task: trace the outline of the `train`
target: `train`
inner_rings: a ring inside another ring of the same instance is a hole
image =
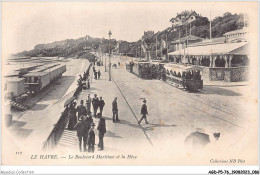
[[[193,92],[198,91],[198,90],[203,88],[203,81],[201,78],[201,71],[200,67],[196,66],[191,66],[179,65],[168,63],[162,63],[158,61],[150,62],[139,61],[135,60],[131,60],[131,61],[126,62],[126,68],[129,72],[134,74],[143,79],[162,79],[162,80],[171,84],[175,83],[176,84],[181,86],[191,92]]]
[[[58,78],[62,76],[62,75],[66,70],[66,65],[58,64],[51,64],[53,65],[46,66],[42,66],[35,70],[28,73],[22,76],[25,78],[25,89],[30,92],[38,92],[42,90],[45,87]]]
[[[19,97],[24,94],[28,92],[38,92],[48,85],[53,81],[58,78],[62,76],[62,75],[66,70],[66,65],[64,64],[49,64],[45,66],[39,65],[32,69],[27,69],[26,71],[22,70],[23,74],[21,78],[18,74],[15,78],[14,76],[5,77],[5,84],[4,88],[6,97],[12,99]]]

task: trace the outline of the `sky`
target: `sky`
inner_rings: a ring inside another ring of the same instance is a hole
[[[217,2],[192,2],[116,2],[36,2],[2,2],[2,48],[6,55],[26,50],[31,50],[37,44],[47,43],[67,39],[74,39],[88,35],[92,37],[107,38],[110,29],[112,33],[112,37],[118,40],[135,41],[141,38],[144,32],[150,30],[157,32],[171,26],[170,19],[184,10],[194,10],[201,15],[209,18],[213,19],[217,16],[222,16],[225,12],[238,13],[245,13],[247,9],[246,7],[249,2],[238,4],[239,3]]]

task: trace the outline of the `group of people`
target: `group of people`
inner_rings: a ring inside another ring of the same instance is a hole
[[[200,71],[198,70],[190,70],[182,72],[182,75],[179,71],[177,74],[176,71],[168,71],[167,69],[166,73],[169,75],[170,75],[181,78],[191,80],[189,79],[201,80],[201,78]]]
[[[79,91],[82,91],[83,87],[85,89],[89,89],[90,87],[89,76],[89,72],[91,65],[90,65],[88,69],[83,73],[83,77],[82,75],[79,75],[79,78],[77,82],[78,82]],[[86,82],[87,80],[87,84]]]
[[[94,152],[95,138],[95,134],[94,130],[95,124],[92,117],[89,104],[88,103],[90,96],[88,96],[88,98],[86,102],[86,107],[83,100],[80,101],[80,106],[79,104],[76,108],[76,102],[72,102],[69,108],[69,120],[68,129],[71,130],[76,129],[77,131],[77,136],[79,140],[79,148],[81,152],[82,150],[82,139],[83,141],[83,150],[86,151],[90,152]],[[104,119],[101,114],[98,125],[97,129],[99,132],[99,141],[98,145],[100,151],[104,149],[104,144],[103,139],[106,132],[106,126],[105,119]],[[102,98],[101,96],[101,100],[103,101]]]
[[[104,100],[100,97],[98,97],[96,93],[92,99],[89,93],[84,106],[84,100],[81,100],[79,106],[74,100],[68,107],[68,113],[69,117],[68,130],[77,130],[77,135],[79,142],[79,150],[82,151],[95,152],[95,130],[94,132],[95,124],[93,121],[91,110],[93,106],[93,116],[99,120],[97,128],[99,140],[98,145],[99,150],[104,150],[104,136],[106,132],[106,122],[103,116],[103,111],[105,104]],[[118,114],[119,109],[118,108],[117,97],[115,97],[112,103],[112,107],[113,121],[115,123],[120,122]],[[147,118],[148,112],[146,102],[144,98],[143,103],[141,109],[141,113],[142,117],[138,122],[139,125],[144,119],[146,124],[148,124]],[[79,81],[84,81],[85,77],[86,79],[89,72],[88,70],[85,75],[81,76]],[[96,75],[97,71],[95,70],[95,66],[93,66],[93,71],[95,75],[95,79],[97,78]],[[101,76],[99,74],[98,78]],[[99,109],[99,114],[98,112]],[[83,149],[82,147],[83,144]]]
[[[98,99],[97,94],[94,94],[94,98],[91,99],[90,95],[89,93],[86,101],[87,112],[90,113],[91,113],[91,103],[93,107],[93,114],[95,118],[97,117],[101,118],[99,117],[102,117],[103,109],[105,105],[105,103],[103,99],[101,98],[103,97],[99,97]],[[99,108],[99,112],[97,115],[98,107]]]
[[[99,69],[98,72],[95,68],[95,66],[93,66],[94,79],[96,79],[94,80],[100,79],[101,73]]]

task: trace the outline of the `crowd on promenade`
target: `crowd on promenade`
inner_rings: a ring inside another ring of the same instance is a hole
[[[94,130],[95,124],[93,121],[93,117],[99,120],[97,128],[98,132],[98,150],[100,151],[104,150],[104,136],[106,132],[106,121],[103,115],[103,110],[106,104],[102,97],[98,97],[95,93],[92,97],[89,92],[85,100],[80,100],[80,104],[77,105],[77,103],[74,99],[68,106],[68,114],[69,118],[68,125],[68,130],[77,130],[77,135],[79,142],[79,150],[82,151],[95,152],[96,135]],[[99,69],[98,72],[95,67],[95,62],[92,62],[90,66],[87,71],[83,73],[83,76],[80,75],[78,82],[79,91],[90,88],[90,84],[89,80],[90,74],[90,67],[92,67],[94,76],[96,80],[100,79],[101,74]],[[118,114],[118,106],[117,97],[114,97],[112,104],[112,118],[114,123],[120,122]],[[138,123],[139,125],[144,118],[145,121],[148,125],[147,117],[148,113],[147,110],[146,101],[144,98],[143,103],[141,108],[141,112],[142,116]],[[87,81],[87,86],[84,85],[84,81]],[[101,65],[96,65],[99,66]]]

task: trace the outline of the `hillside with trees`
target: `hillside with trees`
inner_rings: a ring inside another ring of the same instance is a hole
[[[94,38],[89,36],[85,36],[77,39],[69,39],[61,41],[56,41],[52,43],[36,45],[33,50],[25,51],[15,54],[15,56],[23,56],[30,57],[43,56],[52,57],[56,56],[61,57],[84,57],[88,56],[90,52],[96,52],[101,50],[105,53],[108,53],[108,39],[102,38]],[[179,38],[179,32],[181,37],[189,35],[189,33],[198,37],[205,38],[203,39],[209,38],[210,32],[210,24],[209,19],[205,17],[201,17],[186,26],[182,26],[177,29],[170,27],[160,32],[156,33],[149,38],[146,38],[145,41],[152,52],[155,52],[156,48],[156,35],[158,42],[158,48],[160,43],[161,39],[166,40],[166,32],[167,34],[167,40],[168,42],[176,40]],[[227,12],[220,16],[212,20],[212,37],[221,37],[224,33],[235,30],[240,29],[244,26],[243,18],[243,14],[232,14]],[[145,56],[140,54],[141,39],[137,41],[129,43],[129,48],[124,52],[134,55],[138,52],[138,56]],[[111,42],[111,50],[117,51],[118,40],[112,39]],[[246,26],[248,25],[246,20]]]

